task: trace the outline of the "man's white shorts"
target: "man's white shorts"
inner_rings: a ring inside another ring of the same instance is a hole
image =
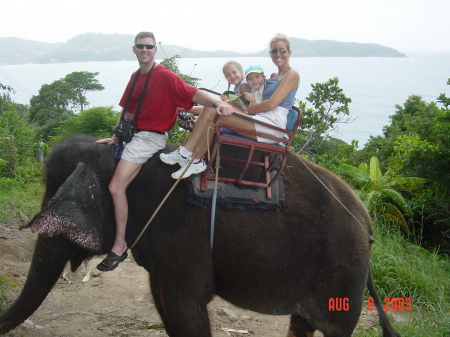
[[[121,160],[122,159],[132,163],[143,164],[157,152],[165,147],[168,137],[167,133],[161,134],[154,132],[140,131],[135,134],[131,142],[126,144],[122,154]]]

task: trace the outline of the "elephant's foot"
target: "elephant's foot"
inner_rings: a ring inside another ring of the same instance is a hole
[[[300,337],[303,335],[296,335],[291,331],[293,330],[289,330],[288,333],[287,337]],[[310,337],[314,337],[314,332],[307,332],[305,333],[307,334],[302,336]]]
[[[290,325],[287,337],[313,337],[315,329],[302,317],[297,315],[291,315]]]

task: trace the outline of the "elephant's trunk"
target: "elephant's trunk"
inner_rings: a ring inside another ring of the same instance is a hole
[[[12,306],[4,312],[0,314],[0,335],[5,333],[16,327],[23,322],[34,313],[44,300],[60,276],[70,256],[69,242],[60,237],[48,238],[39,235],[36,245],[29,273],[25,284],[21,293]]]

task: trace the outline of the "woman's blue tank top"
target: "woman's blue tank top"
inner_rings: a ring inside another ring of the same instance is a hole
[[[272,78],[274,79],[270,79],[266,80],[266,81],[263,93],[263,100],[265,100],[269,99],[279,86],[281,82],[279,82],[278,78]],[[291,90],[287,97],[278,105],[289,110],[292,108],[297,90],[298,89],[295,89]]]

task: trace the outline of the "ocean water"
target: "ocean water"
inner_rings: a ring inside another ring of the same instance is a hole
[[[301,77],[301,84],[296,98],[303,101],[311,91],[311,84],[324,82],[333,77],[338,77],[340,86],[346,96],[351,98],[352,102],[349,106],[353,121],[349,124],[341,124],[337,133],[333,135],[347,142],[357,140],[360,146],[364,145],[370,136],[377,136],[382,134],[383,127],[390,124],[389,116],[395,113],[397,104],[403,105],[410,95],[420,95],[426,102],[436,101],[441,92],[450,96],[450,87],[446,84],[450,76],[450,55],[419,55],[402,58],[291,58],[290,65],[299,72]],[[119,61],[115,62],[99,62],[48,64],[0,65],[0,83],[13,86],[17,93],[10,94],[14,101],[27,105],[32,95],[37,95],[42,84],[49,84],[74,71],[98,72],[97,80],[105,87],[104,91],[88,93],[87,98],[91,106],[113,106],[119,110],[118,102],[132,72],[138,68],[137,61]],[[182,72],[200,79],[200,86],[222,92],[227,89],[227,82],[222,73],[222,66],[229,58],[183,58],[178,65]],[[245,68],[251,65],[260,64],[268,76],[276,69],[269,57],[251,58],[235,58]]]

